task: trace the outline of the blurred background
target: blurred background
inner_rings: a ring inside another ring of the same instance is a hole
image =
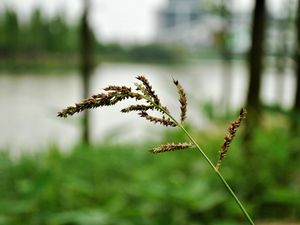
[[[120,114],[123,103],[116,107],[93,110],[65,119],[56,118],[58,111],[82,99],[99,92],[107,85],[132,85],[137,75],[146,75],[161,98],[175,115],[179,115],[178,97],[171,78],[179,80],[188,95],[188,111],[187,128],[211,158],[216,161],[229,123],[238,115],[240,108],[245,106],[249,110],[246,122],[239,131],[222,166],[222,172],[258,224],[300,224],[300,50],[300,0],[185,0],[54,0],[50,1],[34,0],[1,0],[0,5],[0,187],[0,224],[90,225],[103,224],[107,225],[202,224],[233,225],[246,223],[240,210],[198,152],[189,151],[151,156],[147,150],[162,143],[186,141],[186,137],[178,130],[150,124],[133,114]]]

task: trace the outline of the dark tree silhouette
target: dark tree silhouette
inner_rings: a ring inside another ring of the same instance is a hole
[[[297,13],[296,26],[296,35],[297,33],[296,46],[295,56],[296,64],[296,74],[297,80],[296,91],[296,95],[294,107],[294,110],[299,113],[300,111],[300,1],[298,1]]]
[[[1,52],[8,56],[13,60],[16,56],[19,44],[19,34],[20,30],[18,18],[16,12],[15,12],[11,10],[7,10],[4,14],[0,20],[4,19],[1,21],[1,25],[5,28],[1,34],[0,35],[1,36],[0,41],[3,47],[1,48],[2,50]]]
[[[249,84],[249,88],[247,98],[247,107],[248,111],[247,128],[245,134],[245,149],[246,157],[250,159],[251,157],[251,147],[250,145],[252,138],[254,128],[259,125],[259,121],[261,112],[261,105],[259,95],[260,94],[261,78],[263,67],[263,48],[265,32],[266,9],[265,4],[265,0],[256,0],[254,9],[253,14],[252,29],[251,38],[252,42],[249,57],[249,77],[250,75]]]
[[[244,137],[244,160],[247,167],[245,173],[246,179],[250,180],[254,179],[257,169],[255,155],[254,151],[253,138],[255,131],[260,124],[261,110],[261,105],[259,95],[260,94],[261,78],[263,67],[263,49],[265,30],[265,16],[266,12],[265,5],[265,0],[256,0],[254,9],[253,13],[252,30],[251,38],[252,42],[249,57],[249,88],[247,98],[247,105],[248,113],[246,123],[246,127]],[[255,184],[245,187],[246,197],[250,202],[256,197],[257,191],[262,189],[257,181]]]
[[[93,35],[88,22],[88,18],[90,5],[90,1],[88,0],[84,0],[84,9],[81,21],[80,33],[81,41],[80,39],[81,47],[81,69],[83,84],[83,94],[85,99],[89,96],[90,84],[90,79],[91,73],[93,69],[94,64],[93,53]],[[89,111],[85,111],[84,113],[83,120],[83,135],[82,137],[84,142],[88,144],[90,143],[90,118]]]
[[[253,14],[252,31],[251,36],[252,43],[250,51],[249,60],[249,70],[250,68],[249,75],[250,75],[249,88],[247,98],[247,104],[249,113],[258,118],[260,112],[261,106],[259,96],[261,81],[261,77],[263,66],[263,47],[265,31],[265,16],[266,12],[265,5],[265,0],[256,0],[254,9]]]

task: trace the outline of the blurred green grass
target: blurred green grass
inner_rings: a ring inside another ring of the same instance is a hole
[[[116,145],[104,143],[100,145],[90,147],[79,145],[69,152],[63,152],[55,147],[50,147],[47,151],[11,157],[7,151],[2,151],[0,157],[0,224],[6,225],[25,224],[65,225],[74,224],[83,225],[90,224],[121,225],[137,224],[141,225],[168,224],[216,224],[220,225],[231,224],[245,224],[243,215],[201,156],[196,150],[166,153],[154,155],[149,154],[147,150],[159,144],[155,143]],[[299,152],[300,140],[292,136],[283,127],[275,127],[271,129],[263,128],[256,131],[254,142],[253,157],[254,167],[249,167],[243,153],[242,135],[238,135],[222,165],[222,172],[255,219],[300,220],[300,185]],[[201,133],[190,128],[203,148],[213,159],[217,160],[219,147],[223,140],[224,131]],[[177,131],[166,133],[160,143],[168,141],[183,141],[184,137]],[[255,190],[255,195],[250,198],[248,194],[251,190]]]

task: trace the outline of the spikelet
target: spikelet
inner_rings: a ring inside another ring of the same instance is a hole
[[[92,96],[91,98],[85,99],[80,102],[75,104],[75,106],[70,106],[64,109],[60,112],[58,112],[57,116],[60,117],[65,117],[70,116],[76,113],[78,113],[86,109],[89,109],[98,107],[103,106],[110,105],[111,100],[114,96],[111,94],[99,94],[96,96]]]
[[[119,86],[111,85],[107,87],[102,90],[109,91],[125,92],[131,92],[131,88],[124,86]]]
[[[162,118],[154,117],[155,116],[150,116],[147,112],[143,111],[142,111],[137,114],[141,116],[139,117],[142,117],[151,122],[155,123],[159,123],[165,126],[167,126],[176,127],[177,125],[176,123],[171,120],[169,119],[171,118],[165,118],[165,116],[162,116]]]
[[[71,116],[76,113],[78,113],[86,109],[90,109],[105,106],[109,106],[114,105],[119,102],[126,99],[131,98],[138,100],[140,100],[144,97],[141,94],[132,92],[131,89],[124,86],[120,87],[116,86],[110,86],[104,89],[104,90],[108,91],[112,91],[110,92],[97,94],[87,99],[85,99],[80,102],[75,104],[75,106],[70,106],[64,109],[60,112],[58,112],[57,116],[60,117],[64,117]]]
[[[144,86],[144,89],[141,89],[145,91],[145,95],[147,95],[154,99],[155,104],[160,105],[161,105],[160,100],[153,89],[148,80],[143,76],[137,76],[136,78],[142,82]]]
[[[147,98],[149,98],[154,101],[155,105],[150,101],[146,99],[145,99],[147,103],[151,104],[152,106],[153,104],[153,109],[158,110],[156,111],[163,113],[161,114],[170,113],[169,109],[165,106],[161,105],[160,100],[158,105],[157,103],[156,105],[155,101],[152,96],[150,96],[148,92],[144,86],[138,83],[134,83],[135,86],[137,91],[141,91]]]
[[[178,81],[173,79],[173,83],[174,83],[176,87],[180,97],[179,100],[179,101],[181,105],[180,110],[181,108],[181,113],[180,118],[181,116],[181,123],[183,123],[186,118],[187,106],[187,100],[186,95],[183,88]]]
[[[179,124],[170,116],[170,113],[167,107],[162,105],[160,100],[153,89],[148,80],[143,76],[136,77],[142,84],[135,83],[136,91],[132,91],[130,87],[125,86],[121,86],[111,85],[103,89],[106,92],[102,93],[93,95],[90,98],[82,100],[81,102],[75,104],[75,106],[70,106],[64,109],[56,115],[60,117],[67,117],[75,114],[87,109],[89,109],[106,106],[111,106],[117,103],[130,98],[137,101],[141,100],[146,101],[147,104],[140,104],[132,105],[128,107],[121,110],[121,112],[125,113],[133,111],[138,111],[138,115],[153,123],[158,123],[162,125],[167,126],[175,127]],[[186,97],[182,87],[178,82],[179,81],[173,81],[177,88],[180,96],[181,110],[181,121],[185,120],[186,114]],[[161,113],[161,117],[157,117],[151,116],[145,111],[152,110],[157,111]]]
[[[177,143],[179,144],[171,143],[172,144],[167,143],[169,144],[164,144],[154,148],[150,149],[149,152],[154,154],[159,153],[172,151],[181,150],[185,150],[193,147],[194,146],[190,143]]]
[[[146,111],[152,109],[154,109],[154,107],[150,105],[132,105],[130,106],[122,109],[121,112],[125,113],[133,111]]]
[[[240,126],[242,121],[246,116],[246,111],[243,107],[240,111],[240,113],[237,119],[230,124],[227,130],[228,132],[226,136],[224,138],[224,142],[221,147],[221,149],[219,152],[219,159],[217,163],[216,168],[219,169],[222,161],[226,155],[229,149],[231,143],[236,134],[237,130]]]

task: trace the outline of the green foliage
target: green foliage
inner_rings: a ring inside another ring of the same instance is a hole
[[[86,149],[83,145],[69,154],[63,154],[53,148],[45,154],[31,156],[23,155],[15,162],[6,163],[5,169],[11,174],[2,173],[1,178],[2,182],[0,212],[6,224],[17,224],[21,222],[28,224],[180,224],[190,221],[198,225],[197,218],[203,218],[203,222],[211,217],[204,214],[210,211],[227,198],[223,191],[217,189],[213,195],[209,194],[211,191],[210,182],[198,178],[206,171],[205,166],[191,159],[199,154],[195,152],[191,154],[152,156],[142,147],[101,146],[96,149]],[[3,155],[3,161],[9,157]]]
[[[0,29],[2,34],[0,38],[0,55],[9,55],[13,52],[19,55],[26,54],[49,53],[57,53],[61,52],[74,53],[78,50],[78,27],[75,25],[66,24],[65,19],[59,15],[50,19],[46,19],[42,17],[41,11],[37,9],[33,12],[29,21],[21,23],[19,19],[14,11],[8,10],[0,17]]]
[[[143,45],[139,45],[123,46],[117,43],[111,43],[107,44],[97,43],[96,47],[97,51],[101,56],[102,60],[115,61],[127,61],[136,62],[159,63],[178,63],[183,62],[186,55],[186,53],[183,48],[177,46],[169,45],[171,46],[152,43]]]
[[[0,29],[1,33],[0,38],[0,53],[2,52],[8,54],[6,53],[11,52],[13,55],[18,48],[19,44],[19,32],[20,34],[19,24],[17,16],[15,12],[11,10],[8,10],[1,16],[0,21]]]
[[[67,153],[63,153],[54,147],[43,153],[25,154],[15,158],[10,157],[8,153],[2,152],[0,158],[0,224],[10,225],[19,224],[44,224],[48,225],[87,224],[146,224],[242,224],[243,219],[233,200],[219,183],[218,177],[211,176],[210,169],[198,152],[194,150],[164,154],[150,155],[146,149],[157,145],[157,143],[146,143],[140,146],[135,145],[117,146],[104,144],[90,148],[79,146]],[[254,187],[256,192],[255,197],[246,201],[252,215],[256,218],[285,218],[300,219],[299,178],[300,172],[298,166],[300,159],[296,157],[291,149],[300,146],[299,140],[293,139],[283,128],[257,130],[255,136],[255,144],[254,167],[250,171],[244,155],[240,137],[232,143],[230,151],[222,166],[222,172],[237,193],[242,198],[247,198],[250,189]],[[208,154],[217,158],[219,147],[222,143],[222,135],[213,136],[198,133],[190,128],[200,143],[205,144]],[[184,138],[179,132],[175,131],[164,135],[162,143],[168,141],[171,137],[184,142]]]
[[[129,54],[132,60],[134,61],[151,62],[168,63],[172,63],[177,62],[183,59],[184,52],[182,48],[174,46],[165,46],[157,44],[148,44],[150,45],[134,46],[129,50]]]
[[[7,10],[0,17],[0,67],[4,67],[5,69],[26,70],[27,68],[38,69],[44,64],[44,69],[48,64],[54,67],[70,65],[74,66],[78,62],[78,58],[80,42],[80,33],[79,20],[72,24],[67,23],[63,15],[57,15],[51,18],[45,18],[40,10],[36,9],[32,14],[28,21],[22,21],[17,15],[15,11]],[[156,44],[125,46],[115,43],[110,43],[104,44],[93,38],[93,45],[95,52],[99,56],[98,59],[102,61],[126,61],[156,63],[177,63],[182,61],[184,54],[183,49],[177,46],[167,46]]]

